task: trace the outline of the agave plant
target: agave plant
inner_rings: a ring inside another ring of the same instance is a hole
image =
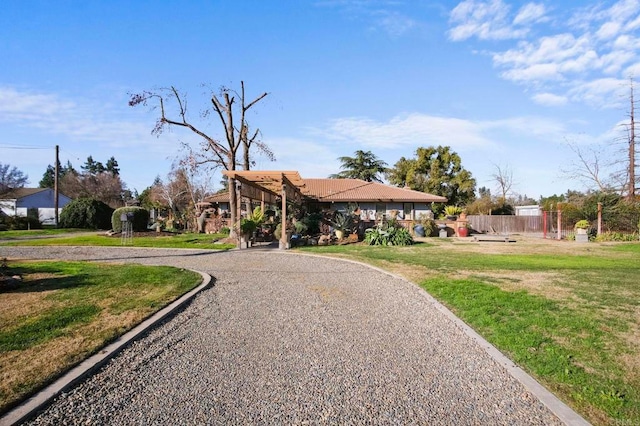
[[[395,220],[390,220],[385,223],[381,223],[376,226],[365,231],[365,237],[364,241],[370,245],[397,246],[404,246],[414,244],[413,238],[408,230],[402,226]]]
[[[329,222],[332,227],[337,230],[342,231],[346,233],[350,233],[353,229],[353,219],[352,215],[337,211]]]

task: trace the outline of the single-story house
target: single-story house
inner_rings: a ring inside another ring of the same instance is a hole
[[[20,216],[25,217],[31,215],[38,218],[41,223],[55,223],[55,193],[53,189],[49,188],[19,188],[0,196],[0,210],[8,216]],[[63,207],[70,203],[72,200],[64,194],[58,193],[58,213],[60,213]]]
[[[266,177],[281,173],[287,176],[296,176],[286,180],[294,182],[301,196],[302,203],[307,205],[310,210],[326,210],[345,211],[350,204],[359,206],[361,221],[375,221],[385,217],[396,217],[400,220],[405,221],[418,220],[421,214],[428,214],[431,210],[431,202],[443,203],[448,200],[444,197],[434,195],[405,188],[401,188],[374,182],[369,182],[357,179],[300,178],[297,172],[255,172],[234,172],[239,179],[246,183],[255,182],[271,191],[271,196],[279,192],[274,188],[269,187],[270,181]],[[207,197],[204,201],[217,205],[223,214],[229,210],[229,192],[223,192]],[[256,196],[251,196],[255,203],[261,200]]]

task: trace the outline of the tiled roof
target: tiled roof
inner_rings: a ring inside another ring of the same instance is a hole
[[[356,179],[325,179],[317,178],[315,179],[304,179],[305,186],[302,190],[303,194],[308,197],[323,202],[347,202],[351,201],[358,202],[422,202],[426,203],[435,202],[446,202],[447,198],[405,188],[400,188],[374,182],[368,182]]]
[[[229,193],[227,192],[222,192],[207,197],[203,200],[206,202],[215,203],[220,203],[220,202],[224,203],[228,203],[229,201]]]

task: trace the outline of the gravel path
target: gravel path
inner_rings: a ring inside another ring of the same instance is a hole
[[[205,271],[217,279],[213,287],[200,293],[187,308],[124,350],[96,374],[62,396],[30,423],[39,425],[78,424],[315,424],[550,425],[562,423],[471,338],[437,309],[423,291],[405,281],[356,263],[279,252],[253,250],[213,253],[207,251],[118,248],[63,248],[1,247],[0,257],[59,258],[171,265]]]

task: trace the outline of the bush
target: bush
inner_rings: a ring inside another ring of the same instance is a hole
[[[41,229],[42,225],[37,218],[30,216],[26,217],[22,216],[4,216],[0,218],[0,230],[4,229],[5,230],[18,230],[37,229]]]
[[[111,225],[110,220],[113,209],[101,201],[90,198],[80,198],[73,201],[64,207],[61,212],[59,226],[63,228],[105,229],[109,229]]]
[[[413,244],[413,238],[408,230],[400,225],[396,220],[389,220],[365,231],[365,237],[364,241],[370,245],[399,246],[404,246]]]
[[[149,220],[149,213],[145,208],[134,206],[122,207],[115,210],[111,216],[111,227],[114,232],[122,232],[122,226],[121,215],[132,213],[133,217],[128,220],[132,222],[132,231],[146,231]]]

